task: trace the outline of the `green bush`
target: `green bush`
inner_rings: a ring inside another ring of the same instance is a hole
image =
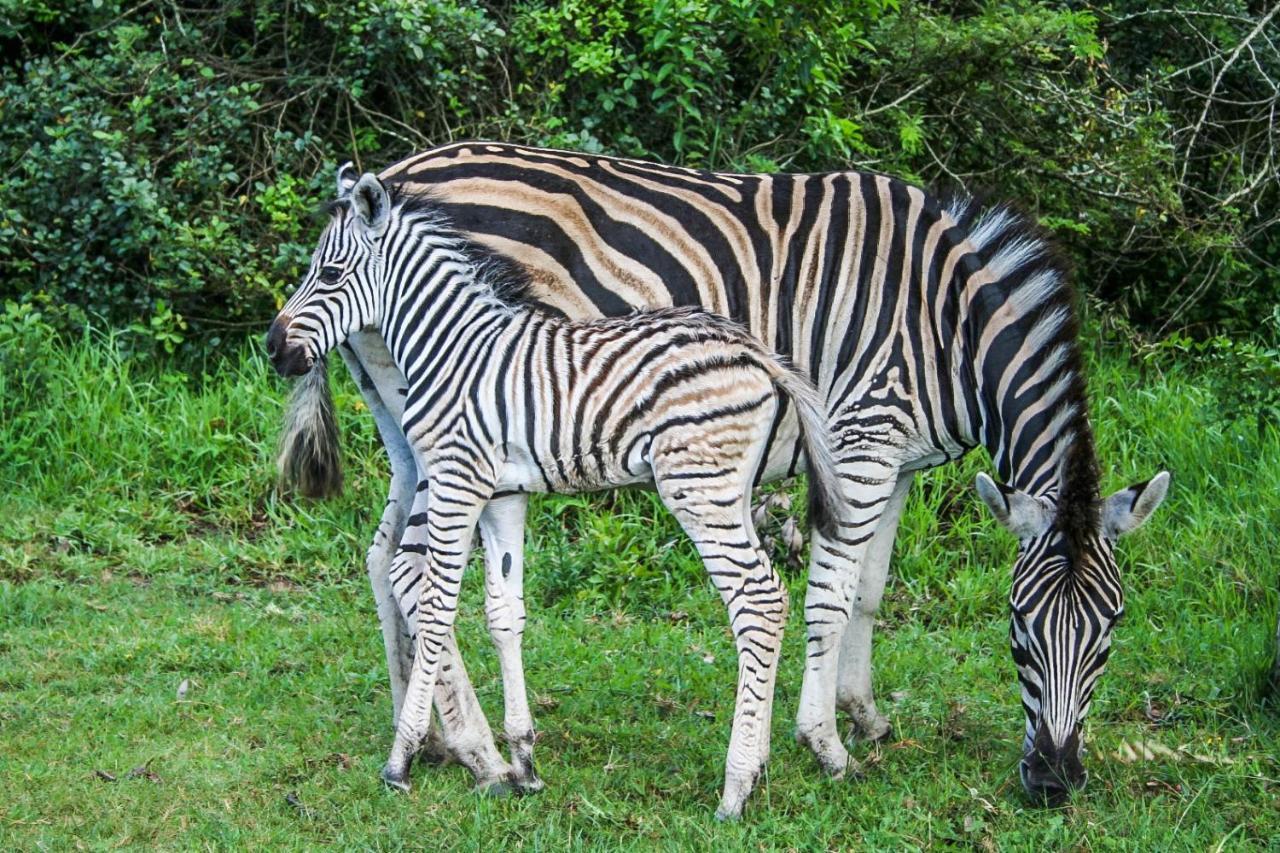
[[[196,329],[198,348],[217,347],[228,330],[260,326],[307,262],[314,229],[311,215],[330,188],[333,157],[370,155],[373,164],[426,142],[421,135],[400,143],[390,111],[430,131],[426,111],[446,122],[463,120],[491,95],[483,61],[487,44],[503,35],[477,5],[466,3],[304,3],[287,8],[268,2],[230,2],[212,10],[189,10],[167,3],[121,4],[98,0],[45,8],[9,2],[0,29],[10,58],[0,68],[0,146],[14,166],[3,182],[6,210],[0,222],[0,262],[4,270],[3,295],[43,301],[48,318],[64,330],[92,322],[126,326],[141,345],[172,350]]]
[[[897,174],[928,184],[962,184],[1021,202],[1065,242],[1084,289],[1149,334],[1188,329],[1198,338],[1247,331],[1280,300],[1280,167],[1275,158],[1280,48],[1262,24],[1265,13],[1236,0],[1160,11],[1129,0],[1090,9],[1021,0],[1008,3],[901,4],[893,0],[532,0],[490,5],[469,0],[276,3],[236,0],[192,8],[167,1],[74,0],[61,4],[0,1],[0,145],[9,167],[0,182],[0,297],[38,305],[47,323],[64,332],[92,324],[124,329],[134,349],[207,353],[265,322],[301,271],[317,228],[311,212],[328,196],[334,164],[349,157],[371,169],[451,138],[486,137],[646,157],[710,168],[820,170],[850,166]]]
[[[1184,334],[1175,334],[1145,348],[1143,352],[1145,362],[1165,369],[1179,362],[1196,363],[1201,378],[1216,396],[1218,403],[1217,415],[1225,421],[1254,420],[1260,437],[1269,429],[1280,428],[1280,346],[1262,341],[1280,341],[1280,306],[1276,306],[1268,320],[1263,323],[1260,336],[1256,338],[1234,338],[1219,334],[1199,341]]]

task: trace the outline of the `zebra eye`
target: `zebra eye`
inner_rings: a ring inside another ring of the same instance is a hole
[[[320,281],[326,284],[335,284],[341,279],[343,272],[342,267],[332,266],[324,266],[319,274]]]

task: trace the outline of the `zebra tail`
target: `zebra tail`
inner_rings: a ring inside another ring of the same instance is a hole
[[[339,434],[332,396],[328,381],[326,359],[318,358],[311,370],[296,382],[287,410],[277,458],[277,467],[282,490],[295,492],[305,497],[321,499],[335,496],[341,492],[343,481],[341,466]]]
[[[770,371],[776,387],[789,398],[797,410],[802,438],[807,459],[809,511],[810,524],[826,534],[834,534],[836,530],[836,515],[845,500],[839,488],[839,478],[835,456],[832,449],[825,405],[819,393],[809,379],[797,371],[782,364],[773,357]]]

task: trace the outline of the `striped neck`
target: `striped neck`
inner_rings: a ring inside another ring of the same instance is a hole
[[[1061,497],[1067,470],[1072,470],[1076,488],[1097,497],[1097,464],[1084,391],[1084,378],[1076,364],[1053,371],[1044,368],[1061,357],[1069,363],[1079,359],[1074,353],[1063,356],[1050,352],[1023,362],[1006,354],[993,354],[979,364],[977,397],[980,415],[979,439],[991,457],[1001,481],[1030,495]],[[1080,472],[1092,472],[1092,484],[1079,481]]]
[[[399,219],[396,234],[388,234],[388,262],[384,271],[388,310],[382,321],[380,330],[396,363],[410,384],[429,392],[453,374],[448,368],[451,364],[483,364],[497,337],[530,310],[505,303],[481,272],[463,237],[442,228],[439,218],[411,212]]]

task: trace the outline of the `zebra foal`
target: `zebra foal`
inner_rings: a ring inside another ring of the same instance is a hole
[[[651,483],[695,545],[728,611],[740,662],[737,695],[718,817],[738,817],[767,758],[777,662],[787,611],[787,593],[761,547],[751,521],[750,494],[780,409],[794,405],[803,435],[819,524],[833,531],[840,500],[824,408],[815,389],[734,322],[696,309],[669,309],[599,320],[571,321],[520,302],[519,285],[480,267],[464,240],[451,230],[428,198],[389,191],[373,174],[365,174],[339,197],[305,280],[272,324],[267,350],[282,375],[301,375],[355,331],[376,326],[408,383],[402,425],[421,477],[406,530],[391,565],[391,582],[402,613],[415,632],[413,663],[392,749],[382,776],[389,785],[408,790],[411,761],[428,736],[434,690],[454,624],[463,570],[478,526],[488,556],[487,588],[501,587],[516,560],[528,491],[576,492]],[[486,595],[490,628],[501,652],[515,785],[538,787],[532,764],[533,733],[518,653],[524,615],[519,597],[498,592]]]

